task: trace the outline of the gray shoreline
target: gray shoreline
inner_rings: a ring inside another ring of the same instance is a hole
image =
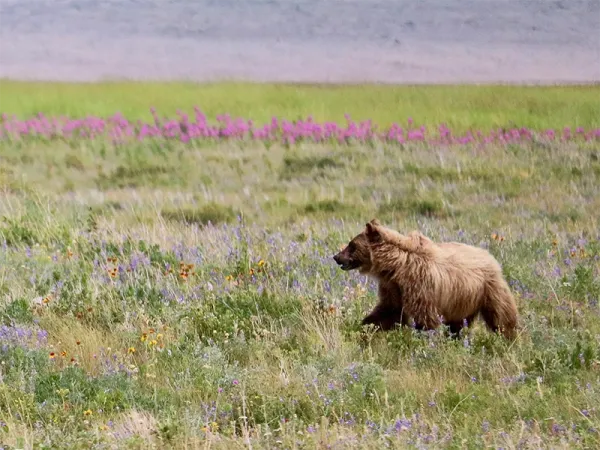
[[[231,52],[213,51],[211,46],[195,48],[198,59],[190,62],[186,56],[167,53],[168,43],[150,45],[130,41],[122,55],[113,53],[102,48],[95,48],[88,53],[86,47],[71,43],[68,51],[46,51],[53,57],[14,62],[17,56],[5,51],[1,52],[0,77],[35,80],[66,81],[94,81],[127,79],[138,80],[219,81],[223,80],[273,82],[332,83],[352,83],[369,82],[415,84],[428,83],[515,83],[524,84],[587,83],[600,81],[600,65],[589,64],[585,55],[554,55],[530,57],[504,49],[497,49],[487,63],[481,64],[481,56],[488,50],[472,51],[470,55],[457,58],[458,49],[447,48],[431,51],[399,51],[392,56],[377,54],[375,49],[367,48],[359,52],[339,52],[336,58],[317,56],[308,49],[299,48],[291,49],[282,57],[273,57],[258,48],[246,48],[242,54],[234,48]],[[166,49],[151,61],[134,55],[143,55],[161,48]],[[179,41],[174,43],[187,54],[194,44]],[[204,64],[198,61],[211,61]]]
[[[174,0],[167,2],[155,0],[0,0],[0,78],[81,82],[120,80],[185,81],[238,81],[335,84],[361,83],[426,84],[587,84],[600,82],[600,0],[539,1],[503,0],[295,0]]]

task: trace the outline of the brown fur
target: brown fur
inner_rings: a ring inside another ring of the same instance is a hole
[[[379,280],[379,303],[372,312],[363,320],[363,324],[373,323],[384,329],[389,329],[399,322],[406,326],[412,318],[420,329],[436,329],[442,322],[449,326],[451,332],[458,333],[466,320],[469,324],[480,314],[490,330],[501,333],[508,338],[514,338],[517,326],[517,310],[515,301],[503,276],[499,263],[487,250],[455,242],[437,244],[419,232],[413,231],[405,235],[383,226],[375,219],[366,225],[365,230],[354,238],[334,259],[345,270],[357,270]]]

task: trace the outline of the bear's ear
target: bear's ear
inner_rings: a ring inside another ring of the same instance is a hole
[[[367,239],[370,243],[377,242],[381,241],[382,239],[381,233],[378,224],[374,224],[372,220],[371,222],[367,223],[366,226],[366,235]]]
[[[380,226],[381,224],[377,218],[373,218],[369,223],[375,226]]]

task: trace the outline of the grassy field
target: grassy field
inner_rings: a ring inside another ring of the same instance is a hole
[[[600,145],[596,142],[535,140],[523,144],[444,147],[418,143],[349,145],[302,143],[289,147],[246,140],[205,143],[150,138],[116,146],[104,139],[25,138],[0,143],[0,448],[136,449],[399,448],[598,448],[600,444]],[[273,115],[342,120],[344,111],[356,118],[405,122],[409,114],[418,122],[484,128],[510,122],[535,128],[600,127],[593,99],[599,88],[367,88],[234,86],[146,85],[66,86],[1,82],[0,111],[27,117],[33,114],[112,115],[117,109],[132,118],[149,118],[150,105],[168,114],[198,105],[210,115],[226,112],[265,122]],[[458,340],[449,340],[440,332],[419,333],[409,328],[378,334],[360,328],[360,321],[376,302],[376,286],[358,274],[342,272],[330,257],[373,217],[401,231],[418,229],[435,240],[456,240],[486,247],[499,259],[519,305],[522,333],[513,344],[491,334],[479,322]]]
[[[411,117],[420,124],[437,125],[443,122],[458,132],[470,128],[510,127],[514,125],[537,128],[561,128],[567,125],[589,127],[597,125],[600,114],[600,85],[543,87],[505,86],[382,86],[279,85],[250,83],[218,83],[212,84],[109,82],[100,84],[40,83],[0,80],[0,111],[9,112],[25,117],[40,113],[81,117],[92,115],[109,116],[119,111],[130,119],[151,120],[150,107],[154,107],[162,113],[172,116],[179,110],[190,112],[197,105],[210,117],[225,113],[253,119],[258,122],[268,122],[272,116],[284,117],[291,120],[312,115],[316,121],[342,121],[347,112],[356,121],[371,119],[382,126]]]

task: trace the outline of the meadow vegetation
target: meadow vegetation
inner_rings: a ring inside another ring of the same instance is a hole
[[[228,83],[140,82],[71,83],[45,82],[25,82],[0,79],[0,112],[15,114],[22,118],[30,117],[41,112],[49,116],[85,117],[92,115],[107,117],[119,112],[131,120],[151,120],[150,107],[154,107],[163,114],[172,117],[180,110],[191,115],[196,104],[210,118],[226,113],[264,123],[274,116],[291,120],[303,119],[310,115],[318,122],[329,121],[343,122],[345,113],[357,121],[370,120],[383,127],[411,117],[419,124],[434,126],[445,123],[457,133],[472,128],[484,130],[491,128],[529,127],[541,130],[547,128],[560,129],[565,126],[590,128],[598,125],[600,85],[564,86],[521,86],[483,85],[479,86],[365,85]]]
[[[0,448],[98,448],[253,448],[598,448],[600,444],[600,138],[600,121],[586,88],[515,88],[458,88],[374,89],[384,108],[357,88],[287,88],[282,101],[271,89],[271,104],[253,87],[246,98],[234,88],[180,86],[171,96],[167,86],[137,85],[46,88],[43,84],[25,90],[17,83],[2,82],[0,112],[28,118],[35,114],[111,115],[117,110],[151,122],[150,107],[162,98],[170,118],[175,106],[189,110],[204,97],[210,108],[234,104],[230,111],[266,123],[278,111],[343,121],[343,113],[357,107],[357,118],[377,117],[382,121],[435,125],[442,122],[464,129],[490,129],[510,121],[541,131],[535,139],[445,144],[415,139],[399,143],[374,139],[322,142],[300,139],[293,143],[242,138],[186,139],[157,136],[116,142],[107,136],[2,134],[0,147]],[[373,218],[401,231],[420,230],[434,240],[454,240],[486,247],[499,261],[518,301],[522,331],[514,343],[491,334],[479,322],[457,340],[446,339],[442,331],[420,332],[409,328],[381,334],[360,327],[360,321],[376,302],[375,284],[358,274],[341,271],[330,257]],[[563,127],[582,126],[590,138],[564,138]],[[481,89],[486,89],[498,98],[469,110]],[[313,89],[320,91],[298,106],[293,102]],[[547,139],[546,128],[557,128],[561,138]],[[91,93],[78,103],[78,92]]]

